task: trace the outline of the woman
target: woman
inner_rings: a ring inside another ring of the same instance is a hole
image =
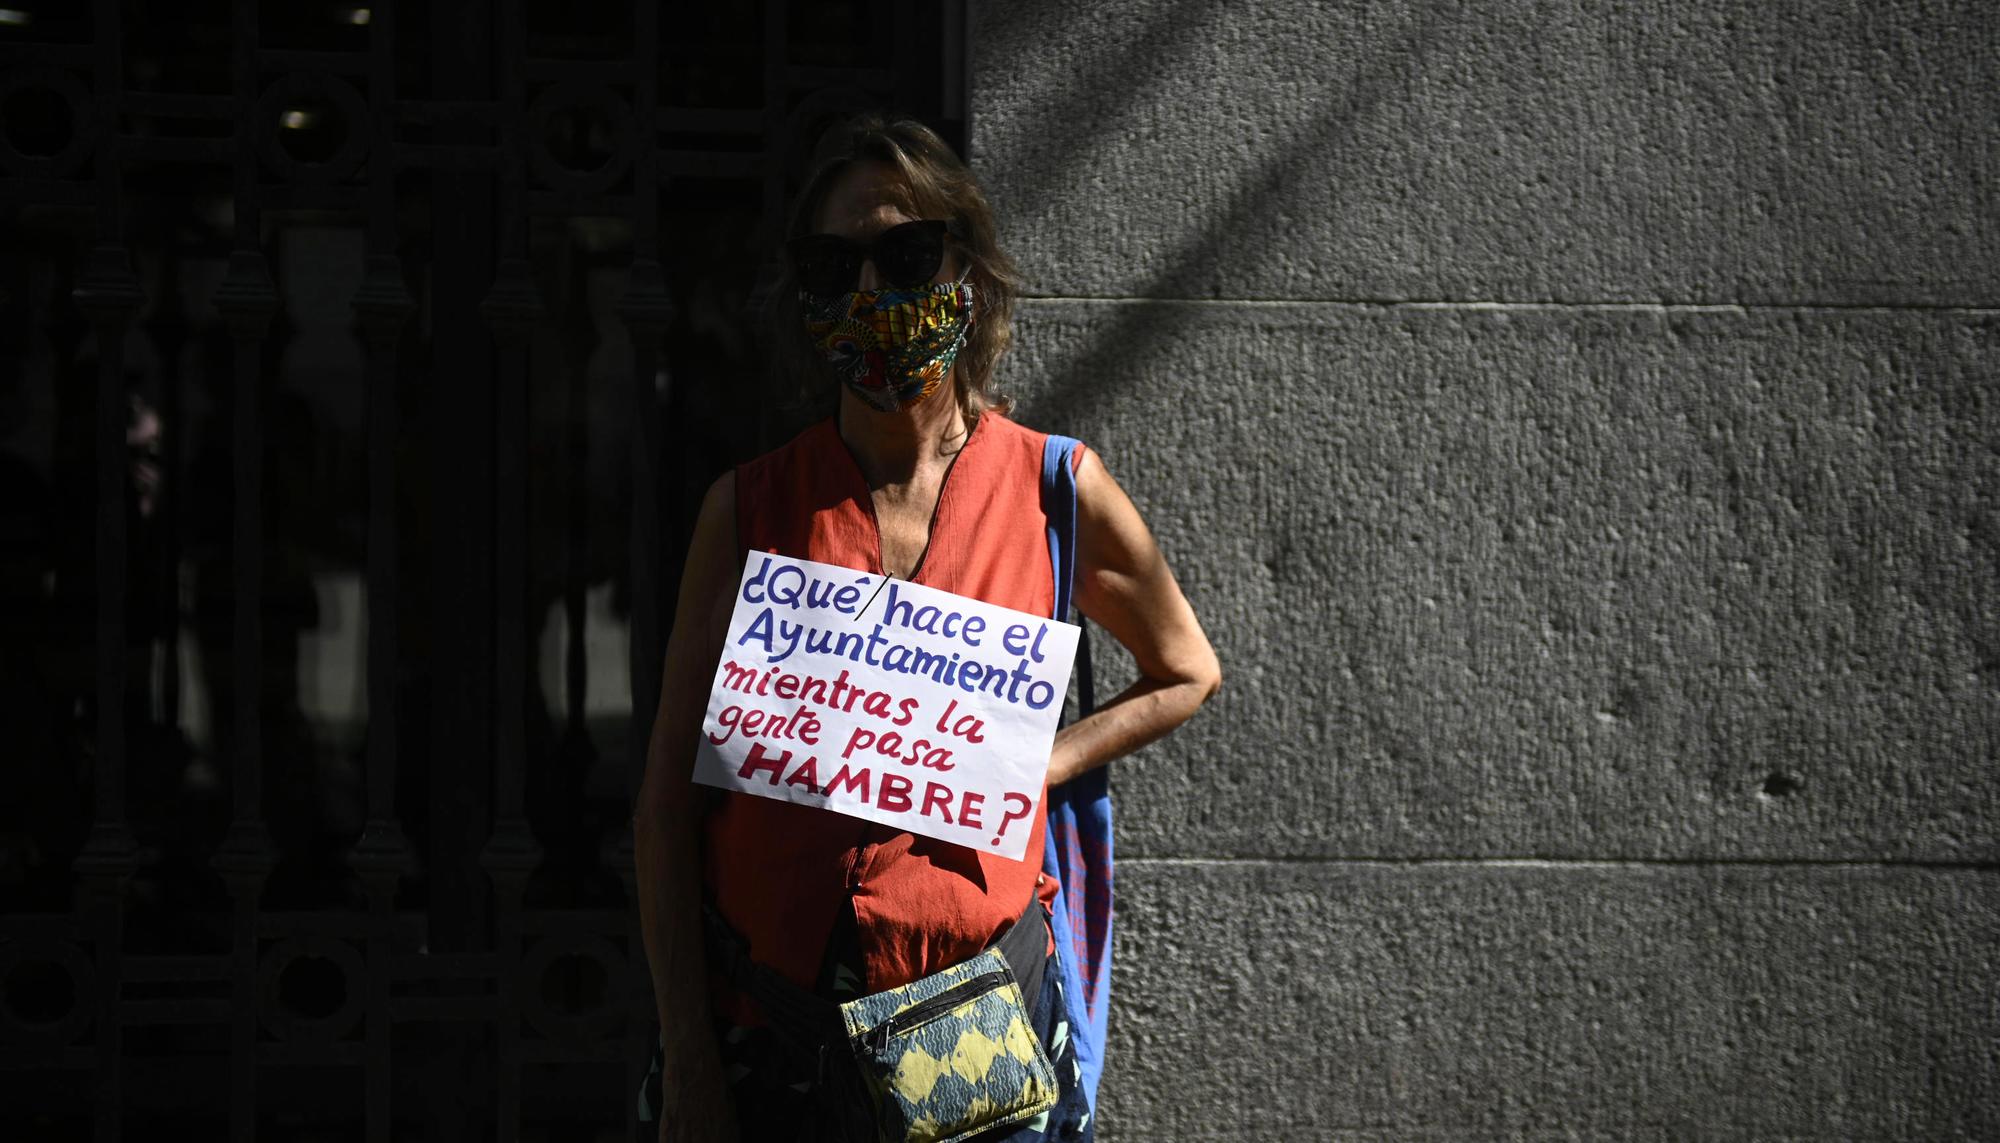
[[[1021,922],[1055,964],[1043,914],[1057,888],[1041,870],[1048,797],[1040,801],[1026,858],[1017,862],[818,809],[732,793],[712,797],[689,782],[695,744],[746,552],[759,549],[894,576],[1032,613],[1050,615],[1056,596],[1040,498],[1044,437],[1012,423],[992,389],[993,368],[1008,339],[1015,274],[996,244],[990,210],[968,169],[920,123],[858,118],[804,186],[790,221],[786,290],[800,308],[776,335],[811,353],[819,383],[839,386],[837,413],[785,446],[718,479],[704,500],[687,559],[635,824],[640,908],[661,1023],[661,1140],[837,1137],[828,1108],[849,1096],[753,996],[712,982],[747,959],[820,996],[841,999],[892,989],[968,960]],[[1074,451],[1076,607],[1130,650],[1140,677],[1113,700],[1056,734],[1046,781],[1057,786],[1158,738],[1185,721],[1221,685],[1218,661],[1138,512],[1092,451]],[[1043,972],[1041,986],[1022,989],[1062,1087],[1057,1108],[993,1138],[1088,1137],[1088,1116],[1060,1025],[1061,972]],[[722,921],[703,939],[704,897]]]

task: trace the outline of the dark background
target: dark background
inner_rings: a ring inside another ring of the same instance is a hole
[[[626,1132],[653,1011],[632,917],[628,816],[685,534],[703,489],[725,467],[780,442],[812,413],[767,380],[756,313],[780,210],[828,120],[857,107],[899,107],[964,140],[963,23],[956,5],[804,3],[654,7],[651,3],[7,2],[0,14],[0,1009],[0,1134],[11,1140],[140,1137],[307,1139],[602,1138]]]

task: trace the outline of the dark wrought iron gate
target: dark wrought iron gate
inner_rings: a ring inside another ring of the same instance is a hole
[[[627,1137],[653,1010],[633,907],[628,813],[657,689],[664,623],[692,510],[710,477],[797,423],[761,379],[751,304],[782,201],[825,120],[854,106],[897,105],[957,134],[963,121],[959,5],[763,2],[703,8],[573,0],[0,0],[0,793],[0,1139],[589,1139]]]

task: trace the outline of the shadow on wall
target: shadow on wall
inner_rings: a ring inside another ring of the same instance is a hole
[[[1205,269],[1253,234],[1268,234],[1266,257],[1283,258],[1283,229],[1269,224],[1287,202],[1301,198],[1294,188],[1311,180],[1338,187],[1331,171],[1357,124],[1385,101],[1435,47],[1445,15],[1442,5],[1421,6],[1390,50],[1374,51],[1366,58],[1378,66],[1347,73],[1324,114],[1309,118],[1274,150],[1276,157],[1225,181],[1227,189],[1211,201],[1196,200],[1193,210],[1202,217],[1186,242],[1153,262],[1152,272],[1131,297],[1118,299],[1117,314],[1072,365],[1072,376],[1098,383],[1049,385],[1037,398],[1035,414],[1045,424],[1077,427],[1092,424],[1106,397],[1102,379],[1116,374],[1135,380],[1155,341],[1163,301],[1178,300],[1168,291],[1204,280]],[[1044,101],[1035,127],[1044,134],[1039,149],[1073,168],[1091,160],[1109,96],[1129,106],[1148,102],[1149,78],[1164,75],[1174,65],[1161,63],[1185,58],[1209,42],[1228,15],[1218,6],[1187,0],[1179,5],[1161,5],[1143,33],[1125,43],[1118,64],[1110,68],[1070,69],[1060,88]],[[994,60],[1036,50],[1031,40],[1050,24],[1029,12],[1012,15],[987,35],[981,52]],[[995,204],[1003,225],[1040,214],[1040,198]],[[1033,267],[1025,267],[1029,285],[1023,300],[1033,301]]]

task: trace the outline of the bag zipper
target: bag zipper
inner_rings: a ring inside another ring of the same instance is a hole
[[[1010,975],[1003,971],[993,970],[968,979],[936,995],[891,1016],[862,1035],[863,1044],[876,1056],[886,1053],[889,1040],[899,1032],[905,1032],[935,1020],[974,996],[1004,986]]]

